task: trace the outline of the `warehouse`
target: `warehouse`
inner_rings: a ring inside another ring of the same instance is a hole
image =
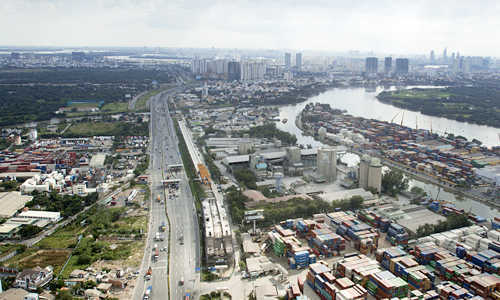
[[[52,222],[58,222],[61,218],[60,213],[58,212],[43,211],[39,211],[29,210],[30,211],[25,211],[19,214],[18,217],[23,218],[31,218],[36,219],[49,220]]]
[[[0,193],[0,217],[7,218],[11,217],[16,214],[18,210],[23,208],[27,202],[32,200],[32,196],[21,195],[21,193],[16,191],[10,192]]]

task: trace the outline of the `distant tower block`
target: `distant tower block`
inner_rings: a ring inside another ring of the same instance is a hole
[[[382,166],[379,158],[372,158],[370,164],[368,171],[368,187],[376,189],[379,194],[381,191],[382,169]]]
[[[317,167],[318,175],[322,177],[329,182],[333,182],[336,178],[337,173],[336,166],[336,150],[333,148],[321,148],[318,150],[317,161]]]
[[[287,158],[291,165],[292,164],[296,164],[301,162],[301,152],[300,148],[296,147],[288,147],[286,150],[286,152]]]
[[[362,156],[359,166],[359,177],[358,175],[359,181],[359,187],[362,188],[367,189],[368,185],[369,170],[369,166],[371,161],[371,157],[366,154]]]
[[[318,129],[318,134],[321,140],[323,140],[327,137],[326,136],[327,131],[325,127],[322,127]]]

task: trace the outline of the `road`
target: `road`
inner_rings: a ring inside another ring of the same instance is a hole
[[[184,171],[173,173],[167,170],[167,165],[182,163],[178,148],[178,141],[172,119],[169,114],[167,102],[171,95],[181,90],[180,87],[159,94],[151,98],[151,119],[150,134],[151,138],[150,159],[150,176],[152,196],[150,214],[150,221],[146,247],[141,270],[142,276],[151,265],[153,272],[151,280],[146,283],[141,276],[136,284],[134,295],[134,299],[142,299],[145,288],[150,285],[152,286],[152,294],[150,299],[182,299],[186,292],[195,295],[199,285],[199,275],[195,270],[199,265],[199,250],[200,244],[197,218],[194,206],[194,200],[189,187],[188,179]],[[168,177],[180,179],[179,190],[172,193],[172,197],[168,196],[168,192],[162,185],[162,181]],[[160,248],[167,247],[170,241],[170,261],[168,251],[161,251],[158,262],[152,262],[151,258],[153,245],[158,244]],[[170,223],[167,230],[164,234],[165,242],[153,241],[158,228],[162,222]],[[167,222],[167,217],[164,205],[156,201],[158,194],[165,202],[170,222]],[[179,241],[182,235],[183,244]],[[184,284],[179,284],[182,279]]]

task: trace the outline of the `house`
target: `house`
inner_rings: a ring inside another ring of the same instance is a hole
[[[70,274],[70,278],[81,278],[85,279],[88,278],[89,274],[86,271],[78,269],[74,269]]]
[[[50,265],[43,269],[37,266],[36,268],[30,269],[26,269],[21,272],[17,275],[14,283],[14,287],[22,288],[26,290],[35,291],[38,287],[42,287],[51,281],[53,277],[53,269]]]
[[[98,300],[102,298],[104,298],[104,296],[99,290],[95,289],[88,289],[84,291],[85,299],[94,300]]]
[[[112,284],[110,283],[101,283],[95,288],[105,294],[107,294],[109,292],[112,287]]]

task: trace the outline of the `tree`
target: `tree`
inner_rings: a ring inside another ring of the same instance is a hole
[[[42,231],[43,230],[39,227],[34,225],[28,224],[24,225],[22,225],[22,226],[18,233],[23,239],[32,237]]]
[[[252,189],[257,189],[256,181],[257,179],[255,174],[251,171],[247,169],[240,169],[236,171],[235,171],[234,175],[238,182],[243,183],[247,188]]]
[[[79,256],[77,260],[77,264],[80,265],[87,265],[91,263],[91,258],[90,256],[86,254],[83,254]]]
[[[362,196],[356,195],[357,196],[352,196],[349,200],[349,205],[351,210],[356,210],[361,208],[364,200]]]
[[[386,193],[392,196],[396,196],[401,191],[407,190],[408,186],[408,180],[401,171],[392,169],[383,175],[382,180],[382,190]]]

